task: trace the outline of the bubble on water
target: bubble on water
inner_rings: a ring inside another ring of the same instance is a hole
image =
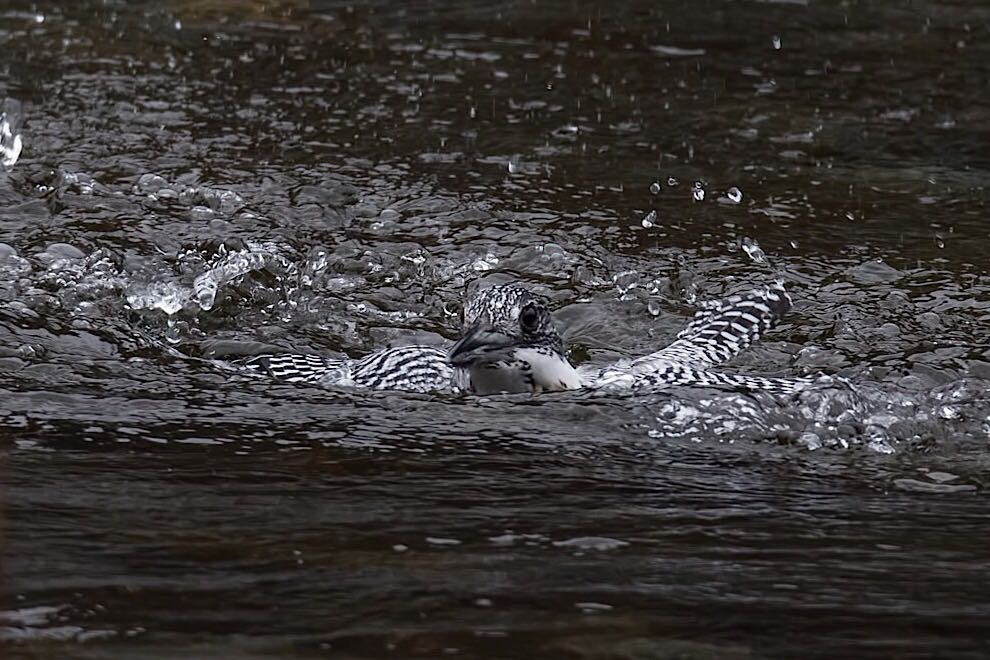
[[[766,257],[764,252],[756,241],[748,237],[744,237],[741,243],[743,251],[756,263],[766,263]]]
[[[741,202],[743,198],[743,195],[741,191],[738,187],[733,186],[725,193],[728,199],[737,204]]]
[[[5,243],[0,243],[0,278],[10,281],[31,272],[32,268],[29,262],[18,255],[16,249]]]
[[[202,198],[212,210],[225,216],[229,216],[235,213],[244,206],[244,201],[242,197],[234,191],[223,189],[201,188]]]
[[[635,270],[628,270],[617,273],[612,276],[613,282],[620,293],[620,298],[624,296],[630,291],[640,285],[641,274]]]
[[[653,227],[657,218],[657,213],[655,210],[651,210],[647,215],[643,217],[641,223],[644,228],[649,228]]]
[[[214,212],[211,208],[204,206],[195,206],[190,209],[190,218],[194,221],[206,221],[214,219]]]
[[[706,193],[703,182],[697,181],[693,184],[692,191],[693,199],[699,202],[705,200]]]
[[[679,181],[674,177],[673,176],[669,176],[666,181],[667,186],[670,187],[674,187],[679,185]]]
[[[472,269],[477,272],[485,272],[491,270],[499,264],[500,260],[493,252],[489,252],[483,257],[478,259],[472,263]],[[540,246],[539,251],[543,251],[544,246]]]
[[[168,182],[161,176],[152,173],[148,173],[141,176],[135,184],[135,192],[146,194],[151,194],[156,193],[163,188],[168,187]]]
[[[654,181],[650,186],[650,192],[655,195],[661,193],[661,185],[659,181]]]
[[[772,45],[775,50],[780,50],[782,46],[781,39],[777,34],[772,37]]]
[[[84,259],[86,256],[82,250],[68,243],[60,243],[56,242],[48,245],[44,251],[38,255],[38,259],[50,264],[62,259],[73,260]]]

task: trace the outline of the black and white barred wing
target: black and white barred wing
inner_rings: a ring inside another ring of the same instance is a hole
[[[394,390],[424,393],[455,389],[455,369],[448,364],[446,351],[430,346],[408,346],[388,349],[372,354],[356,362],[352,370],[352,379],[358,387],[380,390]]]
[[[350,375],[351,360],[334,360],[315,355],[287,353],[260,355],[242,361],[238,364],[250,372],[287,382],[303,383],[341,384],[346,385]]]
[[[746,390],[765,390],[780,393],[793,393],[806,387],[811,381],[803,378],[784,379],[726,374],[708,371],[712,367],[730,360],[756,341],[792,307],[792,301],[782,286],[776,285],[716,301],[704,301],[695,317],[678,335],[675,341],[661,350],[633,360],[620,362],[607,368],[584,374],[585,381],[592,387],[626,387],[638,390],[651,390],[674,386],[700,386]]]
[[[456,386],[454,369],[447,363],[445,351],[429,346],[407,346],[382,350],[357,360],[334,360],[315,355],[295,354],[277,354],[256,356],[242,363],[248,370],[287,382],[312,383],[324,386],[352,387],[365,389],[419,392],[449,391]]]
[[[691,322],[677,335],[677,339],[666,347],[654,353],[635,360],[629,365],[631,369],[649,371],[655,363],[673,361],[701,369],[727,362],[759,339],[792,307],[792,301],[782,286],[776,285],[715,301],[705,301]]]

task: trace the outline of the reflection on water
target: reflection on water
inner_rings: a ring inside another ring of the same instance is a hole
[[[579,3],[168,3],[44,3],[0,8],[0,99],[0,436],[6,516],[0,642],[14,656],[161,657],[162,647],[202,658],[239,655],[372,657],[785,657],[826,655],[978,657],[987,651],[986,452],[990,428],[990,280],[986,265],[988,10],[980,3],[920,2],[911,6],[633,2],[606,9]],[[478,278],[517,279],[549,295],[576,364],[642,355],[670,340],[701,302],[781,278],[797,303],[782,325],[733,363],[740,371],[776,375],[831,373],[850,386],[820,386],[794,400],[687,389],[628,399],[577,393],[477,398],[335,391],[274,383],[220,370],[207,357],[269,345],[350,357],[398,342],[442,344],[456,337],[462,295]]]

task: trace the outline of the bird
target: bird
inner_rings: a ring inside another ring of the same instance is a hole
[[[643,394],[678,387],[701,387],[740,391],[761,391],[790,396],[810,386],[815,379],[807,377],[778,378],[726,373],[710,369],[731,360],[767,332],[792,306],[791,298],[781,284],[776,284],[700,304],[694,317],[669,345],[642,357],[622,360],[606,366],[583,365],[577,368],[567,359],[564,342],[557,328],[546,299],[517,284],[494,285],[475,294],[464,304],[462,336],[449,348],[421,345],[386,348],[359,359],[332,359],[310,354],[284,353],[257,355],[239,363],[250,372],[286,381],[373,390],[394,390],[419,393],[450,392],[484,395],[499,393],[538,393],[574,390],[599,390]]]

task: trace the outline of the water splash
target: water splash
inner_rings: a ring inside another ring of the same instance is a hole
[[[641,223],[644,228],[651,228],[654,226],[657,219],[657,213],[655,210],[651,210],[647,215],[643,217]]]
[[[704,183],[700,181],[696,181],[692,187],[692,194],[694,201],[699,202],[703,201],[706,197],[706,193]]]
[[[225,285],[238,279],[251,272],[264,268],[272,259],[273,255],[267,250],[258,248],[238,251],[223,255],[217,263],[206,271],[195,278],[192,286],[196,301],[202,310],[209,311],[213,307],[219,289]]]
[[[21,118],[21,104],[14,99],[5,98],[0,106],[0,165],[5,170],[9,171],[17,162],[22,151],[23,141],[18,129]]]
[[[767,263],[767,259],[765,253],[756,241],[748,237],[744,237],[741,242],[741,246],[743,250],[752,261],[756,263]]]
[[[173,281],[156,281],[137,289],[126,295],[127,304],[134,310],[159,310],[172,317],[181,310],[192,298],[191,290]]]

